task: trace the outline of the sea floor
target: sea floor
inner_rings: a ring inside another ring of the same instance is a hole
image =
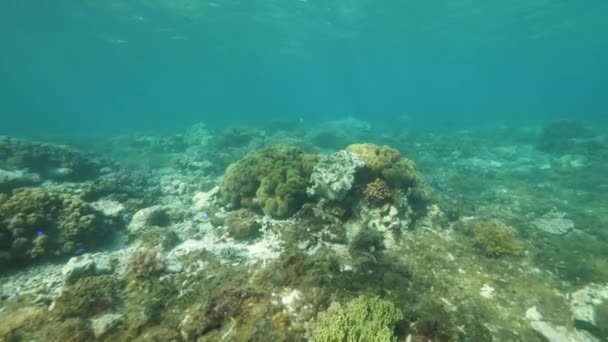
[[[282,121],[263,127],[210,128],[202,123],[173,134],[140,133],[104,138],[38,137],[24,139],[0,138],[0,341],[366,341],[371,336],[380,341],[608,341],[608,144],[606,129],[572,121],[551,122],[539,127],[489,127],[467,130],[419,131],[376,129],[367,123],[352,118],[310,126]],[[415,161],[415,185],[393,186],[385,171],[386,182],[363,181],[357,170],[375,171],[369,162],[330,175],[338,178],[352,171],[343,194],[314,193],[309,184],[290,180],[293,164],[306,179],[320,168],[306,169],[308,157],[315,161],[362,142],[388,154],[397,149],[399,159]],[[289,167],[280,182],[305,189],[280,196],[280,186],[267,191],[247,177],[261,177]],[[267,161],[260,175],[251,176],[248,171]],[[269,196],[290,199],[271,206]],[[280,144],[266,155],[257,151]]]

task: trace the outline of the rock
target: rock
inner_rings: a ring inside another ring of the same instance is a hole
[[[70,260],[62,267],[62,274],[64,282],[70,284],[75,282],[82,277],[113,273],[115,268],[116,260],[107,255],[100,254],[95,256],[87,253],[82,255],[70,258]]]
[[[123,315],[119,314],[108,313],[91,319],[91,324],[95,338],[99,339],[123,322]]]
[[[559,325],[553,325],[543,320],[542,314],[538,312],[538,311],[535,305],[526,311],[526,318],[530,323],[531,328],[550,342],[599,342],[600,340],[593,336],[588,332],[575,329],[568,329],[567,327]]]
[[[21,170],[11,171],[0,169],[0,192],[10,191],[11,190],[18,187],[28,186],[40,183],[41,181],[39,174],[29,173]]]
[[[117,219],[121,219],[125,212],[125,207],[118,201],[102,199],[91,203],[90,204],[92,207],[101,212],[106,216],[112,218]]]
[[[254,212],[248,209],[239,209],[228,214],[228,215],[224,223],[227,231],[228,235],[236,239],[248,239],[257,237],[260,232],[261,225],[258,221],[258,215]]]
[[[169,273],[178,273],[182,271],[183,270],[183,266],[182,262],[181,262],[174,257],[168,257],[164,259],[165,269],[165,271]]]
[[[108,274],[110,274],[114,272],[118,260],[109,256],[103,254],[95,257],[95,275]]]
[[[595,338],[587,333],[574,330],[575,331],[569,331],[566,327],[557,325],[557,326],[550,325],[546,322],[542,321],[534,321],[530,323],[532,328],[538,333],[545,338],[550,342],[599,342],[600,340]]]
[[[598,323],[598,315],[600,306],[608,304],[608,285],[590,284],[585,287],[572,293],[570,297],[570,308],[572,312],[575,327],[578,329],[586,330],[600,338],[608,338],[608,328],[600,326],[602,325]]]
[[[569,219],[564,218],[564,214],[560,213],[550,213],[536,219],[531,222],[532,226],[537,229],[550,234],[561,235],[565,234],[572,230],[575,225],[573,221]]]
[[[193,201],[193,207],[197,210],[202,210],[206,207],[210,205],[211,198],[215,195],[219,193],[221,187],[217,186],[215,187],[209,191],[205,192],[199,192],[195,193],[195,194],[192,201]]]
[[[480,295],[484,298],[489,299],[493,299],[495,295],[495,289],[487,284],[484,284],[481,289],[480,291]]]
[[[333,154],[323,157],[314,168],[310,180],[311,186],[306,189],[309,196],[319,196],[334,201],[339,201],[345,198],[346,195],[353,185],[355,172],[360,168],[364,166],[364,162],[355,154],[345,151],[340,151]]]
[[[162,227],[167,226],[170,222],[168,214],[165,207],[158,205],[142,209],[135,213],[131,221],[127,227],[128,232],[133,235],[137,235],[148,228],[153,227]]]
[[[65,283],[73,283],[80,278],[86,276],[95,274],[95,261],[91,254],[86,253],[82,255],[70,258],[68,262],[64,266],[62,269],[62,273]]]

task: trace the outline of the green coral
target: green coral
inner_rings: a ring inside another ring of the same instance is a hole
[[[285,145],[276,145],[252,152],[231,166],[227,171],[222,184],[222,196],[236,207],[260,207],[267,215],[280,218],[289,216],[299,209],[306,199],[306,186],[314,165],[318,161],[318,157],[304,153],[301,149]]]
[[[483,251],[488,256],[493,257],[497,257],[505,255],[517,255],[521,250],[521,246],[514,229],[500,221],[492,219],[482,219],[474,222],[473,227],[473,232],[475,245]]]
[[[35,188],[24,188],[15,190],[10,194],[0,194],[0,254],[4,263],[23,264],[46,257],[52,257],[72,254],[78,249],[88,244],[97,243],[107,235],[102,215],[86,203],[73,196],[55,193]]]
[[[310,341],[319,341],[327,342],[336,341],[340,342],[345,341],[396,341],[396,337],[393,332],[396,325],[399,321],[403,319],[403,313],[389,301],[381,299],[377,297],[365,296],[360,296],[348,302],[344,308],[336,303],[332,304],[327,311],[321,313],[312,325],[310,333]]]

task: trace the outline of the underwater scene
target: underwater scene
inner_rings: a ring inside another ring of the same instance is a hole
[[[527,0],[508,1],[236,0],[59,0],[51,2],[5,0],[0,9],[0,341],[193,341],[434,342],[453,341],[608,342],[608,59],[608,1]]]

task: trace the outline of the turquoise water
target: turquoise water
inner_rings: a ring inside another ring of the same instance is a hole
[[[605,19],[608,3],[600,0],[581,1],[374,1],[364,0],[312,1],[113,1],[55,1],[51,3],[6,0],[0,7],[0,38],[3,48],[0,57],[0,95],[3,132],[95,130],[106,132],[177,128],[201,121],[213,124],[265,122],[280,119],[302,118],[309,121],[335,117],[353,116],[382,123],[394,123],[396,118],[408,116],[408,125],[454,125],[467,127],[481,123],[521,123],[568,117],[595,120],[606,116],[608,77],[608,25]]]
[[[59,1],[5,0],[0,3],[0,341],[301,341],[324,342],[411,341],[415,342],[556,341],[591,342],[608,340],[608,96],[608,1],[476,1],[268,0],[264,1],[116,0]]]

